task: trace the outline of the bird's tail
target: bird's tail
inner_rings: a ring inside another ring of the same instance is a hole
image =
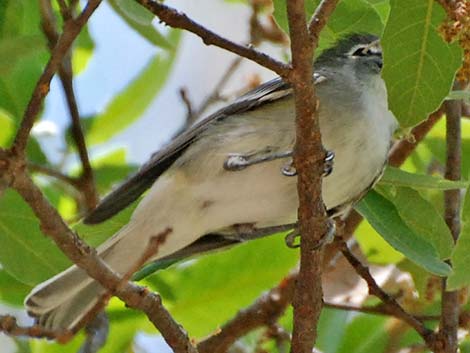
[[[68,330],[75,331],[88,319],[87,315],[95,310],[97,305],[101,305],[100,300],[106,291],[100,284],[88,276],[85,271],[74,265],[46,281],[36,286],[26,298],[24,303],[28,313],[37,319],[37,323],[47,329],[54,330]],[[120,240],[131,237],[131,229],[125,227],[114,236],[97,249],[101,258],[110,266],[117,271],[124,271],[133,264],[126,262],[134,260],[121,255],[121,250],[126,248],[126,244]]]
[[[35,287],[25,300],[25,306],[29,314],[37,319],[37,323],[47,329],[52,330],[74,330],[96,306],[101,296],[105,291],[97,282],[92,279],[81,269],[74,265],[65,271],[46,281]]]

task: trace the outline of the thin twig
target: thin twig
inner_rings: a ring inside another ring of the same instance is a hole
[[[290,303],[292,297],[295,282],[296,274],[289,274],[283,281],[259,298],[251,305],[247,308],[242,310],[232,319],[222,326],[219,332],[202,341],[198,345],[198,349],[200,353],[219,353],[226,352],[231,345],[239,338],[251,331],[262,326],[268,326],[276,322]]]
[[[404,163],[405,161],[416,148],[419,143],[424,139],[429,132],[434,126],[441,118],[443,114],[443,106],[436,111],[429,115],[429,117],[413,128],[411,132],[412,139],[403,139],[396,143],[392,148],[390,152],[388,164],[394,167],[398,167]]]
[[[43,165],[37,164],[30,162],[28,162],[28,168],[32,171],[37,172],[64,182],[76,188],[78,188],[77,181],[77,179],[69,176],[53,168]]]
[[[91,210],[95,208],[98,203],[99,199],[96,188],[93,170],[91,166],[84,136],[81,125],[80,118],[74,92],[70,58],[68,58],[66,63],[60,68],[59,73],[69,109],[72,122],[71,134],[77,148],[79,157],[82,165],[82,173],[78,181],[79,184],[84,197],[87,210]]]
[[[238,56],[231,62],[222,76],[212,91],[204,100],[199,107],[195,113],[195,117],[199,117],[206,111],[209,106],[220,99],[221,92],[232,76],[240,65],[243,60],[243,57]]]
[[[460,180],[461,176],[461,127],[462,101],[458,100],[453,100],[444,102],[446,117],[446,136],[447,154],[445,178],[451,180]],[[457,353],[458,345],[457,333],[459,325],[459,316],[460,308],[458,291],[446,291],[446,281],[445,277],[442,281],[441,320],[438,334],[442,343],[442,353]],[[455,242],[457,241],[460,231],[460,211],[461,197],[460,190],[448,190],[444,192],[445,214],[445,219]],[[459,89],[460,85],[456,83],[454,89]]]
[[[15,317],[8,315],[0,315],[0,331],[10,336],[21,337],[21,336],[39,338],[44,338],[57,340],[59,342],[66,342],[72,337],[72,333],[63,331],[63,332],[50,331],[38,325],[35,325],[27,327],[19,326]]]
[[[361,278],[365,280],[368,286],[370,294],[379,298],[383,303],[387,310],[395,316],[401,319],[407,323],[417,331],[423,339],[430,347],[433,346],[433,332],[424,326],[422,322],[412,315],[405,311],[395,299],[380,288],[380,287],[372,276],[368,268],[359,261],[349,249],[344,241],[338,240],[341,247],[341,251],[342,253]]]
[[[63,58],[67,53],[71,46],[85,24],[101,2],[101,0],[89,0],[81,14],[75,19],[71,19],[64,24],[64,31],[57,41],[57,43],[48,62],[35,87],[25,112],[19,129],[18,130],[13,143],[15,153],[21,156],[24,155],[27,142],[29,135],[40,109],[42,103],[49,91],[51,79],[60,66]]]
[[[82,130],[79,113],[73,86],[73,78],[72,69],[71,56],[69,53],[65,55],[59,68],[59,73],[60,79],[65,95],[71,119],[71,134],[77,148],[80,161],[82,165],[82,173],[76,184],[80,189],[86,207],[86,211],[94,209],[98,202],[98,196],[94,179],[94,175],[89,158],[84,135]],[[59,36],[56,28],[54,14],[50,0],[40,0],[40,6],[42,18],[43,31],[48,39],[51,50],[56,46]]]
[[[317,104],[313,82],[313,70],[312,66],[314,51],[317,46],[319,34],[329,15],[335,7],[338,0],[323,0],[317,9],[311,22],[318,24],[308,30],[305,14],[304,0],[292,0],[286,2],[289,27],[291,35],[292,73],[289,79],[294,91],[296,118],[296,141],[294,159],[295,167],[298,173],[297,184],[297,189],[299,200],[298,220],[301,237],[300,268],[293,301],[294,317],[291,352],[300,353],[311,353],[317,334],[317,325],[322,305],[321,267],[322,261],[322,250],[317,247],[327,230],[327,216],[321,196],[321,174],[325,152],[322,145],[318,119]],[[321,16],[320,22],[314,17]]]
[[[314,47],[318,42],[320,33],[323,28],[331,15],[335,9],[337,4],[340,0],[331,0],[329,1],[323,0],[317,7],[311,19],[310,18],[309,29],[311,43],[314,43]]]
[[[71,18],[71,10],[67,5],[65,2],[65,0],[57,0],[57,2],[59,6],[61,14],[64,20],[66,21]]]
[[[333,303],[325,302],[323,307],[340,310],[347,311],[359,312],[363,313],[379,315],[392,316],[402,320],[402,317],[397,316],[395,312],[391,312],[387,307],[381,304],[374,306],[366,306],[360,307],[342,304]],[[433,316],[431,315],[413,315],[417,320],[422,321],[438,321],[441,317],[438,315]]]
[[[279,61],[264,53],[258,51],[250,47],[240,45],[220,36],[214,32],[207,29],[191,19],[185,14],[159,2],[151,0],[135,0],[154,14],[162,21],[173,28],[177,28],[184,29],[197,35],[201,38],[206,45],[214,45],[239,55],[255,62],[275,72],[282,77],[286,77],[290,74],[290,70],[289,66]]]

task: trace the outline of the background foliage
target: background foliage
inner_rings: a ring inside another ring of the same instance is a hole
[[[442,191],[453,187],[465,188],[470,174],[470,122],[463,120],[463,180],[460,184],[442,180],[442,167],[445,162],[445,123],[440,121],[402,167],[405,172],[389,168],[380,184],[356,208],[367,220],[357,230],[357,239],[364,254],[371,263],[395,266],[413,277],[414,308],[424,313],[437,313],[439,296],[426,296],[425,290],[436,276],[450,275],[449,285],[454,289],[469,285],[468,256],[470,252],[470,193],[466,198],[463,210],[463,226],[461,238],[455,247],[443,218]],[[461,64],[462,52],[457,43],[449,44],[442,40],[437,28],[445,18],[444,10],[433,0],[342,0],[320,38],[320,51],[349,32],[368,32],[382,36],[385,63],[383,74],[388,89],[390,106],[403,127],[402,135],[437,109],[451,90],[455,72]],[[286,248],[280,234],[228,250],[178,264],[144,279],[143,283],[161,294],[172,314],[194,337],[201,338],[213,332],[239,310],[254,301],[262,292],[278,283],[297,263],[297,252]],[[35,84],[48,58],[46,40],[41,30],[39,9],[36,0],[2,0],[0,4],[0,148],[9,146]],[[155,55],[134,79],[112,99],[103,111],[82,118],[88,146],[105,146],[109,140],[139,119],[167,82],[180,47],[181,33],[175,30],[161,32],[152,25],[152,16],[131,0],[108,0],[111,7],[128,25],[150,43],[166,51]],[[6,305],[21,306],[23,298],[33,286],[68,266],[69,262],[50,240],[43,236],[33,213],[14,191],[6,191],[0,199],[0,299]],[[389,352],[393,336],[391,318],[326,309],[321,318],[318,346],[324,353]],[[87,241],[95,246],[114,233],[130,216],[131,208],[102,225],[90,227],[80,224],[75,191],[55,178],[36,173],[36,179],[51,202]],[[111,335],[103,352],[129,352],[137,331],[154,332],[143,314],[126,309],[114,299],[108,309],[111,322]],[[125,150],[116,150],[92,159],[99,193],[103,195],[137,167],[127,162]],[[72,54],[75,76],[85,71],[94,50],[93,38],[84,30],[75,43]],[[58,169],[67,174],[78,175],[79,171],[74,165],[53,163],[34,136],[28,147],[28,158],[31,163]],[[19,352],[75,352],[83,337],[79,336],[65,347],[42,341],[18,342]],[[287,31],[285,0],[274,0],[274,16],[280,27]],[[395,343],[397,348],[419,342],[419,337],[406,329]],[[64,157],[73,157],[77,152],[66,129]],[[259,342],[262,332],[254,332],[243,341],[248,348]],[[291,313],[287,312],[280,322],[289,332],[291,326]],[[270,353],[280,349],[269,340],[261,344]],[[306,10],[310,15],[319,1],[309,1]],[[470,351],[468,340],[462,340],[462,352]],[[443,261],[452,258],[453,270]]]

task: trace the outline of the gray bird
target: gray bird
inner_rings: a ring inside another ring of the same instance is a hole
[[[171,232],[153,260],[171,259],[230,245],[243,241],[240,230],[247,227],[252,230],[296,223],[298,203],[295,170],[292,165],[292,152],[295,141],[295,114],[291,87],[280,79],[275,79],[258,87],[184,132],[165,148],[156,154],[136,174],[106,197],[85,221],[89,223],[99,223],[113,216],[150,189],[137,206],[128,224],[97,249],[103,260],[118,273],[125,274],[133,267],[148,245],[150,238],[169,228]],[[323,180],[323,199],[330,216],[339,214],[363,196],[379,178],[386,162],[392,136],[397,126],[396,119],[388,109],[386,88],[380,74],[382,66],[381,50],[377,36],[355,34],[342,39],[333,47],[324,51],[316,60],[314,81],[319,102],[319,116],[322,139],[326,149],[334,152],[334,168]],[[105,290],[77,266],[73,266],[34,288],[25,301],[28,313],[37,318],[38,323],[49,329],[77,329],[83,324],[84,318],[94,307]],[[326,158],[331,162],[332,153]]]

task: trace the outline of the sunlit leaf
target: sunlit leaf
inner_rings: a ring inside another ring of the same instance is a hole
[[[437,32],[437,27],[442,23],[445,17],[445,10],[435,0],[390,0],[391,10],[382,40],[384,63],[383,75],[387,88],[390,108],[403,127],[413,126],[427,117],[429,113],[437,109],[451,90],[455,73],[461,64],[462,51],[457,43],[447,45]]]
[[[375,191],[370,191],[367,196],[355,207],[369,222],[387,242],[397,250],[401,252],[409,259],[432,273],[443,276],[448,275],[451,271],[450,267],[444,262],[440,260],[437,250],[428,242],[411,230],[400,217],[399,213],[393,204]]]
[[[427,149],[431,152],[434,159],[443,166],[445,165],[446,157],[446,147],[445,138],[446,134],[445,119],[441,119],[431,131],[425,140],[421,143],[422,147]],[[462,135],[462,141],[461,145],[462,151],[462,163],[461,167],[462,171],[462,177],[466,179],[470,178],[470,119],[462,119],[461,125]]]
[[[92,56],[94,48],[94,43],[91,37],[87,26],[85,26],[80,33],[77,38],[74,44],[74,49],[72,53],[72,66],[74,74],[77,75],[81,73],[87,66],[88,63]]]
[[[10,114],[0,108],[0,147],[7,147],[11,141],[12,138],[15,130],[15,125],[12,118]]]

